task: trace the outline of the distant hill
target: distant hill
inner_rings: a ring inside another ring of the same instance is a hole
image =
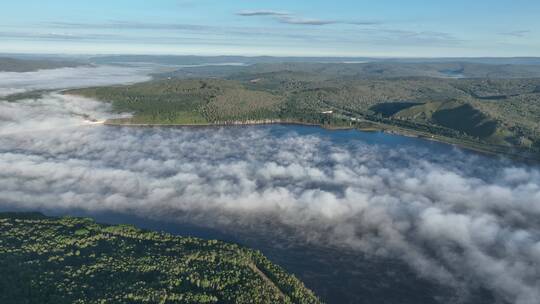
[[[78,62],[72,61],[57,60],[49,59],[20,59],[4,57],[0,57],[0,72],[29,72],[38,70],[49,69],[54,69],[68,67],[74,67],[84,65]]]
[[[495,57],[491,58],[462,58],[458,57],[452,58],[386,58],[364,57],[284,57],[262,56],[203,56],[181,55],[112,55],[110,56],[98,56],[89,58],[88,61],[96,64],[131,63],[150,63],[166,65],[195,65],[212,64],[235,63],[251,64],[266,63],[352,63],[369,62],[392,63],[453,63],[457,62],[468,63],[498,65],[540,65],[540,57],[503,57],[499,58]]]
[[[238,78],[244,75],[283,72],[296,73],[298,78],[302,73],[317,76],[316,80],[324,80],[340,78],[390,78],[413,77],[448,78],[453,79],[470,78],[508,79],[521,78],[540,78],[540,65],[530,64],[497,64],[477,63],[462,61],[442,62],[410,62],[388,61],[373,61],[375,62],[353,63],[289,62],[271,63],[256,63],[245,66],[214,66],[188,67],[180,69],[175,72],[158,75],[163,77],[188,78],[203,78],[207,77],[230,78]]]
[[[236,245],[213,240],[205,240],[140,230],[128,225],[115,226],[101,225],[84,218],[52,218],[34,213],[0,213],[0,304],[25,303],[53,304],[70,303],[320,303],[315,295],[298,280],[267,260],[261,253]]]
[[[111,56],[98,56],[90,58],[89,61],[97,64],[148,63],[167,65],[197,65],[212,64],[235,63],[249,64],[264,63],[302,62],[326,62],[335,63],[353,61],[365,61],[369,58],[343,57],[286,57],[256,56],[252,57],[246,56],[200,56],[178,55],[113,55]]]

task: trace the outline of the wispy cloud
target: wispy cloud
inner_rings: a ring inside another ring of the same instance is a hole
[[[152,22],[121,20],[111,20],[100,22],[58,22],[38,23],[39,30],[35,27],[31,29],[0,32],[0,37],[15,41],[64,41],[68,43],[74,42],[133,43],[140,43],[156,45],[182,46],[195,45],[213,45],[251,47],[255,41],[259,47],[278,44],[304,51],[306,45],[315,48],[325,48],[331,45],[345,49],[356,48],[361,45],[382,46],[442,46],[463,45],[463,41],[448,33],[421,31],[394,28],[382,22],[372,21],[308,18],[280,11],[256,10],[242,12],[242,18],[266,18],[278,24],[290,25],[289,29],[285,31],[279,26],[266,25],[262,26],[222,26],[168,22]]]
[[[26,32],[14,31],[12,32],[0,32],[0,37],[4,38],[27,39],[36,39],[59,40],[86,40],[107,39],[116,38],[119,36],[107,34],[79,34],[59,32]]]
[[[423,41],[426,42],[452,43],[454,44],[462,41],[450,33],[431,31],[414,31],[406,30],[386,29],[383,30],[376,30],[381,34],[381,37],[386,37],[394,41],[399,40],[406,41],[410,41],[415,43]]]
[[[232,43],[230,37],[234,37],[239,43],[247,37],[259,37],[263,36],[268,37],[313,41],[318,35],[307,33],[304,31],[298,33],[263,27],[237,27],[225,26],[221,27],[205,25],[174,23],[163,23],[137,22],[117,20],[113,20],[101,23],[56,22],[42,24],[43,27],[62,32],[85,30],[86,31],[77,36],[84,41],[88,35],[86,32],[88,29],[101,30],[109,30],[120,29],[133,31],[146,30],[152,33],[155,31],[164,31],[161,35],[155,36],[150,36],[146,34],[126,35],[127,31],[123,36],[113,35],[101,35],[101,38],[113,40],[137,40],[152,41],[161,40],[176,41],[195,40],[211,42],[216,39],[222,42]],[[35,33],[4,33],[0,32],[0,37],[8,37],[37,38],[48,39],[53,36],[45,36]],[[181,32],[201,36],[199,37],[186,37],[182,36]],[[66,39],[77,37],[74,35],[66,36]],[[97,37],[90,34],[91,38]]]
[[[338,23],[337,21],[332,20],[312,19],[287,16],[283,16],[276,19],[282,23],[298,25],[315,25],[317,26],[326,25]]]
[[[319,26],[335,24],[365,25],[372,25],[379,24],[379,22],[373,21],[357,21],[335,20],[303,17],[289,12],[269,10],[245,10],[237,13],[237,15],[247,17],[264,16],[268,16],[281,23],[296,25],[306,25]]]
[[[522,37],[526,36],[532,32],[529,30],[515,30],[517,31],[512,31],[499,33],[499,35],[507,36],[518,37]]]
[[[113,29],[137,29],[160,30],[191,30],[195,31],[200,30],[208,30],[214,28],[210,26],[192,24],[172,23],[155,23],[143,22],[121,21],[112,20],[112,21],[101,23],[87,23],[65,22],[58,22],[48,23],[47,25],[60,28],[69,28],[86,29],[90,28]]]
[[[238,12],[237,15],[249,17],[250,16],[289,16],[290,14],[291,13],[281,11],[267,10],[245,10]]]

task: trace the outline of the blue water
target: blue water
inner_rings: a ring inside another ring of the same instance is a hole
[[[265,129],[269,130],[271,134],[278,137],[282,137],[293,132],[302,135],[312,135],[321,137],[330,141],[338,145],[344,145],[361,142],[365,144],[372,144],[382,145],[390,148],[401,147],[411,147],[421,145],[427,148],[431,149],[435,152],[447,152],[454,147],[451,145],[418,138],[386,133],[381,131],[371,132],[360,131],[352,129],[346,130],[333,130],[317,127],[297,125],[273,125],[271,126],[261,126],[255,128]]]

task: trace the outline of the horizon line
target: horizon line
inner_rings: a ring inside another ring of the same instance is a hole
[[[534,56],[461,56],[380,56],[358,55],[345,56],[343,55],[270,55],[260,54],[256,55],[240,54],[201,55],[191,54],[181,54],[165,53],[161,54],[151,53],[68,53],[46,52],[0,52],[0,57],[16,56],[20,55],[29,56],[65,56],[69,57],[76,56],[101,57],[114,56],[129,56],[174,57],[234,57],[255,58],[259,57],[280,58],[342,58],[375,59],[525,59],[529,58],[540,59],[540,55]]]

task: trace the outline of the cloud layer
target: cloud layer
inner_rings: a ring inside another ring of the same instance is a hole
[[[74,88],[85,86],[95,86],[113,84],[120,84],[131,83],[150,80],[148,74],[151,68],[141,68],[109,66],[89,66],[85,67],[65,68],[22,73],[12,72],[0,72],[0,97],[32,90],[44,90]]]
[[[11,103],[0,101],[0,119],[0,130],[11,130],[0,135],[0,207],[36,209],[81,209],[91,211],[114,211],[158,219],[196,222],[201,225],[234,229],[255,229],[264,222],[276,227],[285,227],[297,237],[318,244],[348,248],[370,255],[399,258],[411,265],[420,275],[443,282],[465,294],[469,286],[480,286],[493,291],[499,298],[512,303],[533,304],[540,296],[540,169],[453,150],[433,147],[427,144],[387,143],[381,140],[351,136],[343,140],[338,133],[310,132],[305,128],[271,127],[178,129],[120,128],[101,126],[81,126],[89,118],[107,118],[107,106],[94,101],[51,94],[40,99]]]

